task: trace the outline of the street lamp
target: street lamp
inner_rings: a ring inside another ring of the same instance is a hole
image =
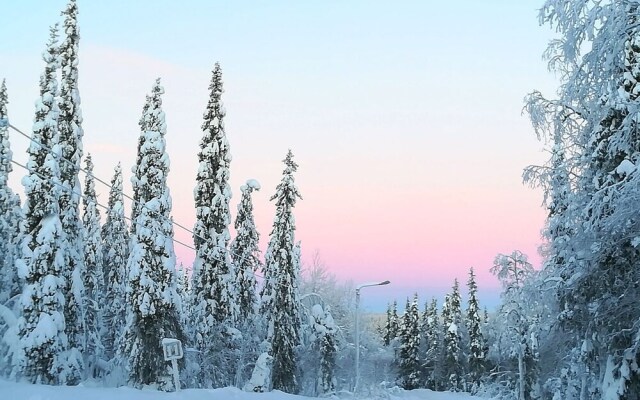
[[[355,379],[354,392],[357,392],[360,376],[359,362],[360,354],[360,344],[359,315],[360,290],[367,287],[387,285],[391,282],[388,280],[384,280],[386,281],[375,283],[370,283],[362,284],[356,287],[356,301],[355,324],[355,335],[356,357],[356,375]]]

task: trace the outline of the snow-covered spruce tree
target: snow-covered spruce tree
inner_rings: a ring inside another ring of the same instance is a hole
[[[188,346],[193,346],[192,339],[195,335],[194,330],[194,325],[191,320],[193,315],[192,308],[193,304],[192,277],[191,271],[181,262],[176,268],[177,282],[176,290],[180,300],[180,307],[181,324],[185,337],[189,342]],[[199,374],[200,368],[198,362],[198,354],[191,351],[185,354],[184,363],[184,369],[181,369],[182,382],[187,387],[200,387]]]
[[[194,192],[196,207],[196,221],[193,235],[196,252],[193,271],[193,287],[194,303],[192,308],[195,334],[195,345],[199,351],[200,379],[203,387],[219,387],[231,384],[235,364],[234,355],[230,352],[231,328],[235,328],[237,309],[234,283],[235,275],[228,249],[230,239],[229,228],[231,221],[229,206],[231,191],[229,184],[229,169],[231,158],[223,121],[225,110],[221,100],[223,89],[221,66],[216,62],[209,87],[210,97],[204,115],[204,121],[202,125],[203,134],[198,155],[199,165]]]
[[[111,182],[106,220],[101,233],[102,238],[103,264],[105,287],[104,293],[103,318],[104,334],[102,339],[105,357],[110,361],[115,355],[119,338],[123,333],[127,315],[126,288],[128,284],[128,277],[126,266],[129,254],[129,236],[124,213],[122,169],[120,163],[114,168],[114,175]]]
[[[57,159],[44,146],[57,151],[57,122],[59,110],[56,99],[58,90],[56,75],[58,65],[57,27],[52,28],[49,42],[43,56],[46,66],[44,74],[40,77],[40,96],[37,101],[31,144],[28,150],[29,159],[27,165],[29,172],[22,180],[25,190],[24,218],[21,224],[21,257],[17,262],[18,272],[25,283],[20,301],[21,311],[18,321],[18,331],[19,345],[12,355],[14,374],[32,383],[55,384],[64,384],[68,375],[65,369],[65,351],[68,345],[64,329],[64,259],[62,255],[63,235],[57,198],[59,194],[59,173]]]
[[[442,321],[440,337],[441,335],[441,343],[438,364],[439,362],[438,377],[438,385],[441,390],[449,390],[449,382],[448,375],[446,375],[445,364],[446,351],[445,346],[445,342],[448,329],[447,328],[451,323],[451,317],[450,294],[446,294],[444,298],[440,319]]]
[[[265,325],[263,334],[267,339],[273,334],[273,326],[268,318],[272,310],[275,292],[276,280],[275,270],[273,271],[268,268],[267,263],[267,258],[268,252],[265,255],[265,263],[263,264],[262,271],[263,279],[262,286],[259,293],[259,313],[262,317],[261,322]]]
[[[461,303],[458,280],[456,279],[452,288],[452,292],[446,297],[445,306],[443,309],[443,354],[442,375],[447,389],[451,391],[460,391],[464,390],[464,369],[462,347],[462,340],[461,334],[462,322]]]
[[[422,386],[420,381],[421,373],[420,350],[421,335],[420,334],[420,321],[418,305],[418,297],[416,293],[411,304],[408,298],[403,319],[403,328],[400,337],[400,347],[398,355],[398,383],[405,389],[409,390],[418,388]]]
[[[176,286],[175,255],[173,245],[173,224],[170,216],[172,204],[167,182],[169,163],[165,140],[166,126],[161,97],[164,91],[158,78],[152,89],[143,117],[147,131],[140,132],[145,138],[138,157],[139,163],[135,169],[136,173],[132,178],[132,185],[137,188],[142,206],[139,214],[133,222],[134,232],[131,237],[131,251],[127,264],[130,288],[127,303],[131,305],[127,319],[121,355],[126,361],[130,384],[137,387],[145,385],[155,385],[162,390],[171,390],[173,386],[170,368],[163,358],[162,339],[167,338],[185,339],[180,323],[179,302]]]
[[[85,158],[85,168],[86,174],[83,201],[83,215],[82,219],[84,227],[83,233],[85,274],[83,276],[83,283],[85,288],[84,305],[85,337],[84,358],[90,376],[95,374],[98,360],[103,359],[104,349],[101,338],[102,326],[102,307],[101,302],[105,301],[104,289],[103,252],[100,231],[100,215],[95,188],[95,180],[93,174],[94,165],[90,153]]]
[[[252,179],[246,182],[241,188],[242,195],[235,223],[236,236],[231,245],[231,253],[236,269],[236,276],[235,285],[238,291],[239,317],[240,322],[251,320],[255,317],[256,307],[258,301],[256,291],[256,279],[255,274],[257,270],[261,266],[259,244],[259,234],[256,228],[253,213],[253,204],[251,195],[254,190],[260,190],[260,186],[258,182]]]
[[[325,397],[332,396],[336,390],[336,381],[335,377],[336,359],[338,349],[337,338],[338,328],[334,321],[328,306],[325,310],[319,303],[312,307],[310,316],[311,330],[311,342],[313,351],[317,354],[317,358],[319,366],[316,382],[316,394]]]
[[[480,313],[477,295],[477,285],[473,268],[469,269],[469,278],[467,284],[469,292],[468,305],[466,316],[466,324],[469,337],[469,346],[467,356],[467,361],[468,368],[466,376],[467,382],[467,388],[472,392],[476,392],[480,385],[485,372],[486,344],[481,328],[482,323]]]
[[[181,309],[181,323],[185,331],[188,337],[190,323],[189,319],[191,315],[190,308],[190,304],[192,303],[191,296],[191,282],[190,274],[181,262],[180,265],[176,268],[177,282],[177,292],[180,299]]]
[[[420,353],[421,360],[423,360],[425,355],[428,348],[428,340],[429,318],[429,309],[430,305],[429,301],[425,301],[423,311],[420,315],[419,329],[421,338],[420,347],[419,351]],[[424,365],[422,365],[422,373],[423,379],[424,377]],[[423,387],[424,385],[424,379],[423,380]]]
[[[277,185],[276,194],[270,199],[276,201],[276,214],[265,258],[264,272],[265,280],[261,299],[262,303],[261,308],[267,324],[267,338],[271,345],[271,354],[273,358],[272,377],[272,388],[290,393],[297,393],[299,389],[297,377],[297,359],[295,351],[300,342],[300,319],[298,286],[299,282],[299,249],[295,241],[295,220],[292,212],[297,199],[301,197],[293,177],[298,165],[293,161],[293,153],[289,150],[284,161],[285,165],[281,182]]]
[[[259,244],[259,234],[256,228],[253,213],[252,191],[261,189],[257,181],[250,179],[241,188],[242,196],[238,208],[237,216],[235,222],[236,237],[231,244],[231,256],[235,265],[235,284],[237,295],[238,309],[237,326],[244,335],[240,344],[239,355],[235,378],[237,386],[243,386],[243,381],[249,378],[250,368],[259,355],[259,344],[262,339],[261,326],[257,322],[257,309],[258,305],[256,273],[257,269],[261,267]]]
[[[153,93],[150,95],[146,95],[146,97],[141,116],[138,122],[138,125],[142,133],[149,130],[149,121],[146,117],[153,101],[153,98],[159,99],[159,94],[151,92]],[[140,185],[134,185],[132,188],[131,221],[135,221],[144,205],[141,201],[142,194],[140,191]],[[145,134],[138,137],[136,162],[131,169],[132,176],[135,177],[138,173],[137,168],[142,162],[143,153],[142,149],[145,144],[146,138]],[[135,231],[134,223],[131,223],[130,230],[130,234],[133,235]],[[160,88],[156,86],[151,90],[159,90]]]
[[[426,312],[426,321],[423,333],[424,340],[426,348],[423,361],[423,371],[424,375],[423,379],[425,387],[432,390],[439,390],[439,374],[440,372],[438,368],[441,352],[440,329],[439,319],[436,299],[432,298],[431,302]]]
[[[85,274],[82,239],[82,225],[79,209],[81,189],[78,175],[82,156],[82,116],[80,108],[80,98],[78,88],[78,53],[79,31],[77,25],[77,6],[75,0],[70,0],[62,14],[64,18],[63,29],[66,36],[60,46],[61,78],[60,103],[60,115],[58,121],[60,156],[59,160],[60,182],[64,189],[60,191],[59,201],[64,243],[62,247],[65,270],[65,330],[67,334],[71,351],[70,356],[75,353],[74,348],[84,352],[84,326],[82,305],[84,293],[83,278]]]
[[[392,302],[394,303],[389,303],[387,313],[387,318],[384,329],[383,341],[386,346],[389,346],[392,342],[392,341],[398,337],[399,329],[399,318],[397,312],[397,301]]]
[[[0,305],[4,304],[10,299],[19,294],[20,286],[14,263],[18,255],[17,250],[17,244],[19,228],[19,222],[21,215],[19,198],[8,185],[9,175],[12,171],[12,152],[10,146],[8,127],[8,117],[7,108],[8,98],[5,79],[0,86]]]
[[[385,346],[389,345],[391,341],[391,334],[392,308],[392,304],[390,301],[387,306],[386,319],[385,324],[382,330],[382,339]]]

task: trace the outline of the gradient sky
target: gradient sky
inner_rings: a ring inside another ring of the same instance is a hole
[[[275,208],[269,200],[279,182],[287,149],[292,148],[300,167],[296,177],[303,198],[294,210],[305,261],[317,249],[333,274],[356,283],[390,279],[390,286],[369,289],[362,295],[366,308],[380,311],[394,297],[402,303],[417,290],[423,300],[433,295],[441,298],[456,277],[466,283],[468,267],[476,268],[482,301],[491,307],[497,303],[499,284],[488,272],[495,254],[521,249],[539,266],[538,248],[545,215],[541,192],[522,185],[521,173],[524,166],[543,162],[546,157],[522,111],[524,95],[536,88],[551,95],[556,84],[541,56],[553,32],[538,26],[537,11],[542,1],[485,0],[439,1],[212,1],[206,0],[100,1],[79,0],[81,37],[80,58],[80,86],[85,135],[85,152],[92,152],[98,177],[110,180],[113,166],[121,160],[126,173],[134,162],[141,106],[156,77],[161,77],[165,87],[164,106],[168,124],[167,143],[172,165],[169,181],[173,198],[175,220],[191,228],[194,221],[193,191],[200,129],[213,62],[221,61],[225,84],[226,128],[233,158],[231,174],[233,216],[239,199],[239,188],[248,178],[256,178],[264,188],[255,195],[256,221],[266,246]],[[1,6],[0,75],[8,80],[10,123],[30,133],[42,62],[40,57],[48,36],[48,25],[59,21],[65,0],[20,0]],[[11,132],[15,160],[24,161],[27,140]],[[179,260],[189,265],[194,252],[176,244]],[[108,189],[98,185],[100,201],[106,205]],[[176,229],[176,238],[190,243],[190,234]],[[17,188],[24,170],[14,172],[11,183]],[[125,191],[131,193],[127,176]]]

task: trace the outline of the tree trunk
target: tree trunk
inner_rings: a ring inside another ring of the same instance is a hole
[[[525,374],[524,353],[523,345],[522,344],[518,356],[519,378],[519,393],[518,400],[525,400]]]
[[[583,362],[582,370],[581,385],[580,395],[579,399],[582,400],[587,400],[587,382],[588,368],[586,364],[586,362]]]

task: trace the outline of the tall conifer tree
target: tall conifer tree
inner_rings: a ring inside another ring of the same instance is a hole
[[[231,344],[221,343],[228,340],[227,328],[234,328],[237,311],[234,282],[235,276],[228,249],[230,239],[229,228],[231,220],[229,206],[231,191],[229,184],[231,156],[225,130],[224,121],[225,111],[221,98],[223,91],[221,66],[216,62],[209,87],[210,96],[205,112],[202,126],[203,134],[198,155],[199,165],[194,193],[196,208],[196,222],[194,228],[194,240],[196,252],[193,276],[193,290],[194,302],[192,310],[195,327],[195,343],[200,352],[201,381],[205,387],[222,386],[231,383],[226,373],[233,361],[220,352],[227,352]],[[213,368],[204,364],[206,359],[214,363]]]
[[[9,174],[13,171],[12,160],[13,155],[10,146],[8,127],[8,117],[7,108],[8,98],[5,79],[0,86],[0,305],[18,294],[20,289],[19,280],[15,269],[14,262],[18,255],[19,220],[21,215],[19,198],[8,185]]]
[[[321,305],[317,304],[311,308],[311,347],[313,351],[317,353],[317,361],[319,365],[316,387],[316,393],[323,397],[327,397],[335,394],[336,386],[335,372],[338,347],[337,340],[338,328],[335,323],[328,307],[324,310]]]
[[[173,245],[173,226],[170,213],[172,204],[167,182],[169,163],[165,142],[166,126],[161,97],[164,91],[159,78],[154,85],[143,115],[146,131],[141,132],[145,145],[140,147],[139,162],[135,169],[136,173],[132,180],[133,186],[137,188],[142,206],[139,214],[133,222],[134,232],[131,238],[131,251],[127,265],[131,289],[128,294],[131,311],[127,319],[122,355],[128,362],[129,382],[137,387],[156,383],[163,390],[172,389],[171,371],[163,357],[162,338],[173,338],[184,339],[181,325],[178,305],[179,301],[176,286],[175,255]]]
[[[419,351],[421,338],[420,331],[420,322],[418,306],[418,297],[416,293],[411,304],[408,298],[403,319],[403,327],[400,338],[401,342],[399,354],[398,371],[399,375],[398,382],[403,388],[408,390],[415,389],[420,387],[421,365]]]
[[[231,244],[231,254],[235,267],[235,282],[238,306],[238,314],[237,327],[243,334],[236,373],[236,383],[241,382],[244,377],[243,372],[246,368],[246,360],[255,361],[260,355],[259,343],[263,338],[261,332],[262,327],[258,322],[257,308],[258,304],[256,273],[257,269],[261,267],[259,244],[259,234],[256,227],[253,214],[252,191],[261,189],[259,183],[254,180],[249,180],[241,188],[242,195],[235,222],[236,237]]]
[[[271,354],[273,358],[272,378],[273,388],[290,393],[297,393],[299,389],[299,384],[296,376],[298,372],[298,363],[295,352],[295,348],[300,342],[300,331],[301,327],[298,286],[300,262],[299,245],[295,241],[295,220],[293,214],[293,209],[300,195],[293,176],[299,166],[294,162],[292,153],[290,149],[284,161],[285,168],[281,182],[277,186],[276,194],[270,199],[276,201],[276,214],[265,258],[265,284],[262,295],[262,307],[268,327],[268,338],[272,347]]]
[[[242,321],[246,321],[252,319],[255,313],[257,304],[256,287],[256,279],[255,274],[257,270],[261,265],[259,257],[260,253],[259,246],[259,234],[256,228],[253,213],[253,204],[251,195],[254,190],[260,190],[260,186],[256,180],[249,180],[246,184],[241,187],[242,197],[238,207],[238,211],[235,223],[236,237],[231,245],[231,252],[236,270],[236,279],[235,283],[238,292],[239,316]]]
[[[133,192],[131,210],[131,217],[130,219],[132,222],[136,220],[144,206],[142,200],[141,185],[133,185],[132,190]],[[145,132],[150,129],[149,125],[150,121],[147,117],[149,110],[153,101],[154,94],[146,95],[145,103],[143,107],[142,113],[138,123],[141,132]],[[142,162],[143,152],[142,150],[146,140],[146,136],[141,134],[138,139],[136,157],[136,163],[131,169],[133,177],[136,177],[138,173],[138,167]],[[130,231],[132,236],[135,232],[135,226],[131,222]]]
[[[461,330],[462,326],[461,303],[458,280],[456,278],[451,294],[447,296],[443,313],[443,350],[444,354],[443,365],[443,377],[450,391],[460,391],[464,389],[463,374],[463,365],[461,343]]]
[[[60,155],[59,163],[60,175],[60,182],[64,188],[60,193],[60,213],[64,232],[63,239],[66,242],[62,248],[64,253],[66,285],[65,290],[65,328],[71,348],[83,349],[84,343],[84,322],[82,318],[82,300],[84,289],[81,281],[85,273],[82,252],[82,224],[79,211],[81,187],[78,176],[82,154],[82,114],[80,110],[80,95],[78,89],[78,44],[80,37],[77,23],[78,9],[75,0],[70,0],[63,12],[65,38],[60,47],[60,55],[62,74],[60,97],[60,116],[58,120]]]
[[[58,65],[57,42],[57,27],[53,27],[47,47],[43,55],[47,67],[40,80],[40,96],[36,103],[36,112],[31,143],[28,150],[29,159],[27,163],[29,173],[23,180],[26,197],[24,212],[25,217],[21,225],[21,257],[18,261],[18,270],[25,283],[20,301],[21,315],[18,321],[19,353],[14,353],[12,361],[17,373],[31,383],[66,384],[67,371],[63,371],[65,363],[65,354],[68,344],[64,330],[65,324],[64,309],[65,267],[62,255],[63,233],[57,199],[59,195],[59,165],[53,154],[44,147],[57,149],[57,122],[59,111],[57,103],[58,86],[56,76]]]
[[[394,339],[398,336],[399,331],[398,320],[397,307],[397,303],[394,299],[394,302],[388,304],[387,317],[384,329],[383,341],[386,346],[389,346]]]
[[[119,162],[114,171],[114,175],[111,182],[106,220],[102,228],[103,258],[103,263],[105,286],[104,331],[103,343],[107,359],[112,359],[115,354],[120,336],[123,334],[127,314],[126,289],[128,285],[128,274],[126,268],[129,252],[129,237],[125,219],[124,211],[122,170]]]
[[[468,307],[466,315],[466,323],[469,336],[468,367],[467,379],[469,384],[469,388],[474,392],[480,385],[480,380],[483,376],[485,369],[485,362],[486,356],[485,352],[486,346],[485,340],[481,328],[482,323],[477,296],[477,285],[473,268],[469,270],[468,288],[469,292]]]
[[[188,338],[191,333],[189,329],[191,324],[189,318],[191,317],[190,306],[192,302],[191,297],[191,285],[189,272],[181,262],[176,270],[177,280],[177,292],[179,296],[181,305],[181,314],[182,318],[181,322],[185,330],[185,333]]]
[[[62,248],[65,259],[65,319],[66,323],[65,328],[71,348],[84,349],[84,326],[82,305],[84,293],[82,278],[85,274],[82,239],[82,225],[79,209],[81,188],[78,174],[82,156],[82,140],[83,134],[78,85],[78,56],[79,30],[77,24],[78,7],[75,0],[69,0],[66,8],[63,12],[64,20],[63,28],[66,36],[60,46],[60,54],[62,77],[60,95],[59,137],[60,155],[59,160],[60,182],[64,189],[60,192],[59,200],[64,244]]]
[[[433,390],[437,390],[439,381],[438,375],[440,371],[439,371],[438,367],[440,363],[441,346],[440,335],[440,326],[436,299],[432,298],[431,302],[427,311],[427,317],[424,340],[426,344],[426,351],[424,361],[425,383],[426,387]]]
[[[101,338],[102,326],[102,307],[101,302],[105,301],[104,292],[103,252],[100,231],[100,215],[95,188],[95,180],[93,174],[94,165],[90,153],[85,158],[85,168],[86,174],[83,201],[84,249],[84,258],[85,272],[83,279],[85,290],[84,304],[85,336],[85,358],[88,367],[95,367],[96,361],[102,358],[104,350]]]

